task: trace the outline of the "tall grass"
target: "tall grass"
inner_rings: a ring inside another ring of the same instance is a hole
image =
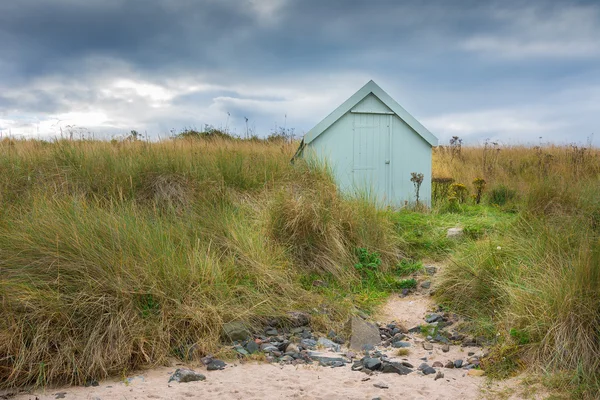
[[[256,326],[267,317],[281,316],[291,310],[321,310],[315,319],[324,328],[341,323],[352,310],[352,303],[335,301],[315,291],[305,289],[301,281],[313,273],[326,273],[344,286],[360,279],[353,268],[355,247],[364,247],[388,256],[389,261],[397,251],[396,234],[385,213],[366,203],[341,197],[324,167],[289,162],[295,149],[294,144],[215,139],[207,140],[175,140],[158,143],[77,141],[1,141],[0,149],[0,387],[67,383],[79,384],[147,365],[163,363],[170,357],[187,358],[219,350],[221,326],[227,321],[240,320]]]
[[[453,157],[444,149],[436,151],[434,170],[439,176],[446,175],[469,185],[477,176],[487,180],[487,202],[506,208],[495,200],[504,193],[512,193],[508,199],[511,209],[519,211],[519,218],[511,227],[483,240],[469,245],[456,253],[441,276],[439,300],[479,321],[486,321],[489,337],[499,344],[485,367],[500,376],[514,372],[514,366],[528,365],[548,373],[559,373],[570,378],[564,382],[574,396],[596,399],[600,392],[600,223],[600,151],[573,146],[536,148],[514,147],[489,147],[461,148],[461,154]]]

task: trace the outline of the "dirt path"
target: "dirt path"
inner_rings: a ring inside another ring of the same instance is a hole
[[[177,367],[152,369],[122,380],[103,381],[96,387],[68,387],[15,396],[15,400],[78,399],[100,400],[119,399],[198,399],[206,397],[224,399],[427,399],[480,399],[490,397],[490,393],[502,393],[502,388],[497,384],[488,384],[485,378],[468,376],[466,369],[435,368],[444,374],[443,378],[435,380],[433,375],[425,375],[417,371],[406,375],[374,373],[370,376],[361,372],[352,371],[349,366],[335,368],[312,365],[286,365],[258,363],[229,364],[222,371],[206,371],[204,367],[190,366],[207,377],[205,381],[185,383],[168,383],[169,377]],[[408,334],[410,345],[408,356],[396,357],[398,349],[388,348],[380,349],[394,361],[407,361],[416,367],[425,361],[430,365],[437,361],[444,363],[459,359],[466,360],[469,353],[481,353],[482,349],[457,346],[451,346],[449,351],[443,352],[440,344],[433,344],[433,350],[424,350],[422,334]],[[419,294],[402,298],[394,295],[383,308],[378,318],[382,321],[398,321],[410,328],[421,324],[433,305],[429,296]],[[377,388],[374,384],[383,384],[389,388]]]

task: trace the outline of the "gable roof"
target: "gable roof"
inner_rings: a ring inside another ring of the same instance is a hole
[[[437,146],[438,140],[433,134],[422,125],[372,80],[370,81],[313,128],[305,134],[303,141],[305,145],[310,143],[325,131],[339,119],[365,98],[372,93],[374,95],[427,142],[432,146]]]

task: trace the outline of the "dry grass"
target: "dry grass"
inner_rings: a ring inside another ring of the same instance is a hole
[[[363,247],[385,254],[395,254],[397,243],[392,226],[372,205],[341,197],[327,172],[321,166],[289,163],[295,144],[216,139],[210,140],[175,140],[158,143],[130,142],[80,142],[0,141],[0,312],[0,387],[55,384],[79,384],[143,366],[163,363],[170,357],[186,358],[218,350],[222,323],[237,319],[256,325],[266,317],[283,315],[290,310],[316,311],[315,320],[323,327],[339,326],[353,310],[351,295],[343,302],[303,287],[302,278],[313,272],[326,273],[346,287],[359,279],[352,268],[354,248]]]

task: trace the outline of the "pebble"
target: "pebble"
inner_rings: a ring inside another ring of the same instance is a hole
[[[435,374],[437,371],[433,368],[428,366],[428,367],[422,370],[422,372],[426,375]]]
[[[220,360],[215,359],[210,363],[207,366],[207,370],[212,371],[217,370],[221,370],[225,368],[226,364],[226,363]]]
[[[433,345],[431,343],[425,342],[423,344],[423,348],[428,351],[434,350],[433,349]]]
[[[445,365],[444,367],[447,368],[451,369],[455,367],[454,363],[452,361],[448,361]]]
[[[459,359],[454,361],[454,367],[457,368],[461,368],[463,364],[463,360],[461,359]]]
[[[386,384],[382,383],[375,383],[374,386],[375,387],[382,389],[387,389],[390,387]]]
[[[397,341],[392,344],[392,346],[395,348],[406,348],[411,347],[411,344],[409,342],[403,341]]]
[[[431,281],[426,281],[422,283],[421,284],[421,288],[425,289],[429,289],[431,286]]]
[[[260,349],[258,344],[254,341],[249,341],[246,345],[245,347],[248,352],[248,353],[252,354],[257,353]]]
[[[439,368],[443,367],[443,363],[439,361],[436,361],[431,365],[435,368]]]
[[[439,379],[444,378],[444,373],[442,371],[438,371],[435,376],[434,380],[438,380]]]
[[[434,314],[430,314],[425,320],[427,323],[431,323],[436,322],[442,319],[442,317],[440,314],[432,313]]]
[[[285,350],[285,353],[299,353],[300,350],[299,349],[297,345],[293,343],[291,343],[288,345],[287,346]]]
[[[447,344],[444,344],[441,349],[442,349],[443,352],[449,352],[450,348],[451,347]]]
[[[172,374],[168,382],[175,381],[175,382],[184,383],[196,381],[203,381],[207,378],[202,374],[198,373],[192,370],[183,368],[179,368]]]

